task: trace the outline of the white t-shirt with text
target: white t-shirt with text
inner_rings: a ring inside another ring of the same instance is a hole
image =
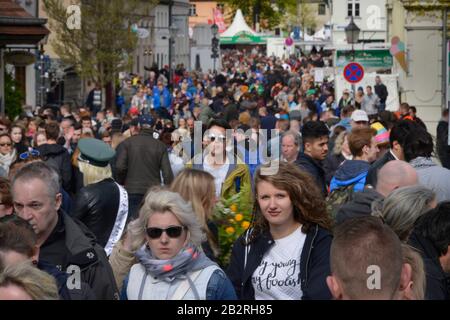
[[[301,230],[301,226],[298,229],[286,237],[276,240],[274,245],[271,248],[264,256],[259,266],[254,272],[252,276],[252,282],[255,292],[255,300],[300,300],[302,296],[300,273],[300,257],[305,243],[306,235]]]

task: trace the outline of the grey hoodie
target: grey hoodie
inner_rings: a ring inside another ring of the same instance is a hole
[[[419,184],[428,188],[435,192],[437,202],[450,201],[450,170],[447,169],[436,164],[431,158],[421,157],[417,157],[409,162],[416,170],[418,176]]]

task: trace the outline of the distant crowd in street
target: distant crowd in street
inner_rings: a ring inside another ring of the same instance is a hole
[[[329,65],[330,53],[321,49],[283,59],[266,55],[257,46],[251,50],[223,50],[220,71],[189,71],[181,64],[171,73],[168,66],[148,66],[144,75],[127,74],[121,80],[113,108],[104,109],[103,93],[99,85],[90,91],[82,107],[64,104],[59,107],[26,108],[17,119],[0,118],[0,299],[211,300],[372,299],[417,300],[450,298],[450,150],[448,142],[449,109],[443,109],[434,139],[414,107],[403,101],[395,112],[387,109],[388,90],[379,75],[372,85],[336,93],[333,80],[315,83],[314,70]],[[246,231],[236,237],[229,261],[225,265],[219,258],[222,253],[220,223],[215,208],[219,202],[230,199],[248,189],[252,190],[245,200],[253,209]],[[79,272],[79,286],[68,285],[74,272]]]

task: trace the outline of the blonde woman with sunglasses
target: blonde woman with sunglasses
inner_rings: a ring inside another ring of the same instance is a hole
[[[190,203],[186,202],[178,193],[164,190],[152,190],[146,196],[138,218],[130,223],[128,231],[136,246],[140,246],[135,255],[138,262],[131,269],[123,284],[122,299],[137,300],[229,300],[236,299],[236,295],[230,281],[219,266],[206,257],[201,247],[204,238],[204,234]]]
[[[4,133],[0,135],[0,169],[5,177],[7,177],[11,165],[16,159],[17,158],[17,154],[16,150],[13,146],[11,138],[8,133]]]

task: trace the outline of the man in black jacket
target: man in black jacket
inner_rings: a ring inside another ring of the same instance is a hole
[[[60,190],[58,173],[49,166],[43,162],[35,162],[22,167],[15,176],[12,185],[15,211],[18,216],[27,221],[32,227],[37,236],[37,244],[40,248],[39,261],[47,262],[55,266],[60,270],[69,274],[69,280],[75,289],[83,282],[87,283],[91,288],[97,299],[118,299],[118,294],[112,270],[106,257],[104,250],[97,244],[94,236],[83,224],[71,218],[60,209],[62,198]]]
[[[144,115],[139,118],[140,133],[127,139],[120,144],[117,149],[116,168],[117,183],[124,185],[129,197],[129,210],[128,221],[137,216],[138,210],[141,202],[148,189],[153,186],[161,185],[161,171],[164,185],[169,185],[173,179],[173,175],[168,156],[167,148],[165,144],[153,137],[153,132],[152,127],[154,122],[150,115]]]
[[[437,153],[443,167],[450,169],[450,147],[448,143],[448,138],[449,116],[449,111],[450,110],[446,109],[442,111],[442,118],[439,122],[437,127],[436,144]]]
[[[380,76],[376,76],[375,81],[376,83],[374,87],[376,95],[378,96],[380,100],[378,108],[379,113],[380,112],[384,111],[386,106],[386,102],[388,95],[387,87],[382,83]]]
[[[299,167],[313,176],[324,197],[327,195],[327,189],[324,170],[321,162],[327,157],[328,151],[329,130],[323,121],[308,121],[301,130],[303,142],[303,152],[300,153],[296,163]]]
[[[415,122],[407,120],[402,120],[395,124],[390,133],[389,137],[390,145],[390,149],[379,159],[372,164],[368,172],[366,180],[366,185],[376,186],[377,182],[377,172],[388,162],[394,160],[405,160],[403,149],[405,145],[409,135],[409,133],[416,129],[419,126]]]
[[[71,182],[72,176],[72,169],[70,156],[67,150],[61,145],[57,144],[60,132],[60,126],[56,123],[50,123],[45,125],[45,131],[47,138],[47,143],[40,146],[36,148],[40,153],[41,158],[49,165],[53,167],[57,172],[61,178],[62,186],[65,191],[70,192],[72,186]]]
[[[424,261],[426,274],[426,287],[425,298],[428,300],[446,300],[450,299],[450,210],[450,202],[442,202],[434,209],[420,217],[416,223],[415,229],[409,239],[409,244],[418,249],[421,254]]]

